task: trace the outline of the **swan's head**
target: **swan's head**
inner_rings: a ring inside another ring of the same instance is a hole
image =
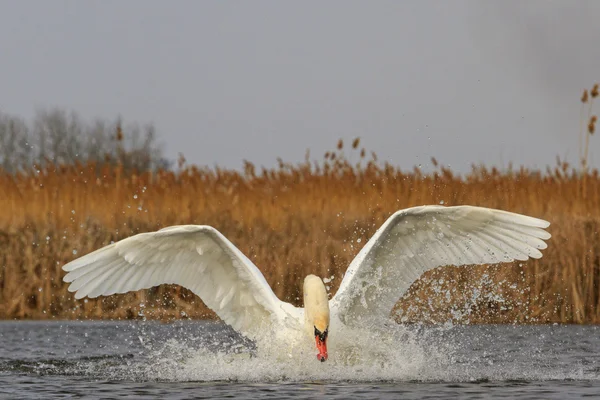
[[[317,358],[322,362],[326,361],[328,357],[327,348],[327,339],[329,328],[330,315],[329,314],[329,303],[326,289],[322,280],[318,277],[314,275],[308,275],[304,281],[304,300],[305,322],[305,327],[308,333],[314,337],[318,353]]]

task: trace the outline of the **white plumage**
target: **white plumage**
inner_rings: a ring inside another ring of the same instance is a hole
[[[367,319],[377,319],[388,314],[398,300],[423,273],[440,266],[457,265],[489,264],[542,257],[540,250],[547,247],[545,241],[552,236],[543,229],[551,225],[547,221],[509,212],[481,207],[465,206],[448,207],[440,206],[421,206],[398,211],[382,225],[351,263],[337,292],[330,305],[332,312],[348,325]]]
[[[544,229],[550,225],[547,221],[509,212],[473,206],[421,206],[398,211],[382,225],[351,263],[336,294],[329,302],[332,324],[339,322],[349,326],[374,322],[388,316],[395,303],[423,273],[439,266],[452,265],[487,264],[542,257],[540,250],[547,248],[545,241],[552,236]],[[67,273],[63,281],[72,283],[68,288],[79,298],[129,292],[168,283],[178,284],[191,290],[224,321],[240,332],[252,338],[258,338],[263,330],[275,328],[281,333],[302,331],[305,324],[303,309],[281,301],[277,298],[256,266],[217,230],[209,226],[184,225],[165,228],[156,232],[142,233],[107,246],[66,264],[63,268]]]

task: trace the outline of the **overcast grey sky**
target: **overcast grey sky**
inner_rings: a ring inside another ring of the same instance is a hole
[[[147,0],[59,1],[0,1],[0,111],[30,118],[38,107],[59,107],[76,111],[85,118],[122,116],[127,121],[154,122],[171,159],[181,152],[195,164],[240,167],[244,158],[262,165],[274,165],[277,156],[287,161],[301,161],[308,147],[315,159],[334,147],[338,138],[361,137],[364,145],[389,162],[407,168],[420,163],[428,164],[431,156],[464,172],[473,161],[499,166],[510,161],[531,166],[553,164],[557,154],[576,160],[581,90],[600,80],[600,1],[299,1],[157,1]],[[592,151],[600,150],[599,138],[593,138]]]

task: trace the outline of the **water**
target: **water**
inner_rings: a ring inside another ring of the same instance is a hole
[[[330,358],[325,364],[317,362],[314,349],[300,350],[290,357],[284,349],[265,356],[253,343],[244,340],[220,323],[187,321],[170,324],[151,322],[0,322],[0,398],[115,398],[123,396],[130,398],[317,398],[515,398],[558,399],[600,396],[600,330],[594,326],[459,326],[450,327],[392,326],[382,334],[358,332],[354,339],[361,347],[337,351],[331,337]]]

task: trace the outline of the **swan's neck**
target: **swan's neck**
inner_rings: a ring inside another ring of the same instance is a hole
[[[314,275],[310,275],[305,278],[304,285],[304,302],[305,328],[310,336],[314,337],[316,347],[318,351],[317,358],[322,362],[326,361],[328,357],[327,346],[327,339],[329,331],[330,313],[326,288],[322,280],[318,277]]]
[[[318,277],[314,275],[308,275],[304,281],[304,305],[305,327],[309,334],[313,337],[315,328],[321,332],[325,332],[329,326],[330,316],[328,295],[323,281]]]

